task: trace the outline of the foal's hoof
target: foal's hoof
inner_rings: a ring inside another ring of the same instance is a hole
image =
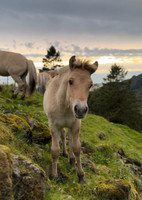
[[[70,158],[70,165],[75,168],[76,166],[75,162],[75,158]]]
[[[49,177],[50,180],[57,180],[58,179],[58,175],[56,176],[55,176],[52,174],[50,174]]]
[[[68,153],[63,152],[63,157],[67,157],[66,158],[68,157]]]
[[[25,100],[25,96],[23,96],[22,95],[21,100]]]
[[[78,175],[79,181],[80,184],[84,186],[86,185],[86,183],[84,179],[84,175]]]
[[[17,95],[13,94],[12,97],[14,99],[18,98],[17,97]]]
[[[56,183],[66,183],[66,181],[67,181],[69,177],[65,174],[61,172],[60,174],[59,172],[59,176],[57,180],[56,178]]]

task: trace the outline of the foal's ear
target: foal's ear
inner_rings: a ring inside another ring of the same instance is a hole
[[[98,66],[98,62],[97,61],[91,65],[91,71],[90,69],[91,74],[95,72],[97,70]]]
[[[75,61],[76,61],[76,57],[74,56],[72,56],[69,61],[69,66],[70,70],[73,70]]]

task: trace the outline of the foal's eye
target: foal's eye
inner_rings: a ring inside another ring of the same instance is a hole
[[[69,85],[72,85],[73,83],[73,81],[71,80],[69,80]]]

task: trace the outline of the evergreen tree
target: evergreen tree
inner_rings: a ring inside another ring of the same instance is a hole
[[[60,53],[60,52],[56,50],[56,48],[52,45],[47,51],[47,55],[46,53],[45,58],[43,58],[43,62],[45,67],[51,64],[54,65],[56,60],[56,62],[61,62]]]
[[[123,67],[115,64],[111,66],[110,73],[106,76],[108,77],[104,78],[104,81],[108,83],[111,82],[120,82],[124,80],[126,75],[127,75],[127,71],[124,70]]]
[[[129,80],[126,81],[124,80],[127,73],[121,66],[113,65],[111,68],[110,72],[104,80],[103,86],[100,88],[94,91],[90,94],[88,102],[89,108],[91,112],[102,116],[106,118],[110,121],[117,123],[125,124],[137,130],[142,131],[142,126],[141,124],[142,116],[140,113],[140,111],[135,92],[130,89],[131,87],[131,81]]]

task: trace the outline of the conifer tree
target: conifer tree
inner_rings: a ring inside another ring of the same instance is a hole
[[[45,67],[49,65],[55,66],[53,65],[55,65],[55,60],[57,62],[61,62],[60,53],[60,52],[56,50],[56,48],[52,45],[47,51],[47,55],[46,53],[45,58],[43,58],[43,62]]]
[[[117,123],[125,124],[137,130],[142,131],[142,126],[141,122],[142,118],[139,107],[135,92],[131,90],[131,81],[129,80],[125,81],[125,77],[127,73],[123,68],[122,66],[114,65],[110,68],[110,72],[104,80],[103,85],[102,87],[94,91],[90,94],[88,102],[89,108],[91,112],[102,116],[108,119],[109,121]]]

